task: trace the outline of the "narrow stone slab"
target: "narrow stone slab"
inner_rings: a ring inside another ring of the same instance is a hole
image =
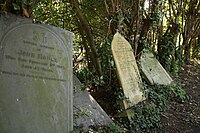
[[[129,100],[124,100],[125,109],[126,109],[132,106],[145,99],[141,90],[143,87],[142,88],[142,83],[138,68],[136,62],[131,46],[125,38],[118,33],[117,32],[114,36],[112,43],[112,51],[115,62],[117,69],[117,70],[124,94],[128,99]]]
[[[74,112],[74,126],[78,126],[83,127],[84,131],[88,131],[89,127],[92,126],[99,126],[113,124],[112,120],[109,117],[106,113],[100,106],[96,101],[87,91],[87,90],[82,91],[81,89],[82,89],[81,83],[78,78],[74,75],[74,92],[74,106],[73,104]]]
[[[155,57],[150,51],[146,50],[145,49],[142,53],[140,61],[142,72],[143,72],[145,76],[151,84],[170,85],[169,84],[173,81],[172,79],[166,71]]]
[[[0,39],[0,83],[1,87],[0,96],[0,132],[3,133],[68,133],[73,130],[73,113],[72,98],[73,94],[72,71],[72,33],[58,28],[46,25],[38,25],[29,23],[25,24],[9,24],[10,25],[5,26],[4,30],[1,35]],[[5,19],[3,19],[5,24]]]

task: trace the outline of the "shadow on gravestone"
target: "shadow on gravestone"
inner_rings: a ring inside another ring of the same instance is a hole
[[[172,79],[166,71],[152,53],[148,50],[143,50],[140,60],[140,63],[142,71],[147,80],[152,84],[169,85],[173,81]]]
[[[0,96],[0,133],[68,133],[73,130],[73,113],[72,100],[73,96],[72,49],[71,47],[72,43],[72,33],[56,27],[45,25],[38,25],[27,22],[20,17],[3,15],[1,14],[0,21],[1,25],[0,48],[0,83],[1,87]]]
[[[107,114],[105,112],[96,101],[87,91],[88,90],[82,90],[81,91],[82,87],[81,83],[78,78],[74,75],[73,77],[74,85],[74,101],[73,105],[74,111],[74,126],[78,126],[83,127],[84,131],[88,131],[90,126],[100,126],[105,125],[114,124]]]
[[[142,89],[143,89],[142,82],[138,68],[136,62],[131,45],[128,42],[122,35],[117,32],[114,36],[112,42],[112,47],[111,45],[112,51],[112,52],[115,62],[118,74],[121,84],[124,94],[127,99],[128,100],[123,100],[123,101],[125,108],[126,109],[127,109],[140,102],[144,100],[146,98],[143,96]],[[132,114],[131,111],[127,111],[128,118],[130,119]]]

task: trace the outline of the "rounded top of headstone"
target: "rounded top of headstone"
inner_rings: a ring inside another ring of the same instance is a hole
[[[72,65],[72,51],[71,47],[72,41],[72,33],[52,26],[27,23],[27,24],[12,25],[3,32],[0,42],[0,83],[1,87],[0,100],[0,107],[2,108],[0,118],[0,132],[8,132],[24,133],[28,132],[39,133],[63,133],[72,131],[73,123],[73,108],[72,104],[73,92],[72,76],[73,72]]]

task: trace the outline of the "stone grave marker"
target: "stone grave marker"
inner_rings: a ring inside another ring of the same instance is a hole
[[[90,126],[99,126],[113,124],[112,120],[109,117],[106,113],[100,106],[96,101],[87,91],[88,90],[81,90],[82,88],[80,87],[82,87],[81,83],[78,78],[74,75],[73,79],[74,83],[74,106],[73,104],[74,112],[74,126],[78,126],[83,127],[84,131],[88,131]]]
[[[14,15],[9,13],[5,13],[0,11],[0,36],[1,38],[6,31],[7,31],[6,29],[10,27],[11,24],[12,26],[12,27],[16,25],[22,24],[25,23],[32,23],[32,21],[33,20],[29,19],[19,16]]]
[[[6,26],[2,26],[4,31],[0,30],[0,90],[0,132],[3,133],[68,133],[73,130],[73,107],[72,103],[73,93],[72,47],[71,49],[72,42],[72,33],[52,26],[44,25],[38,25],[30,23],[16,24],[16,22],[13,24],[5,21],[13,21],[10,19],[4,19],[2,14],[0,20],[4,20],[2,24],[10,24]]]
[[[125,38],[118,33],[117,32],[114,36],[112,43],[112,51],[116,66],[119,77],[124,94],[128,99],[123,101],[124,103],[125,109],[126,109],[144,100],[145,98],[141,90],[143,87],[142,88],[142,83],[138,68],[136,62],[131,46]],[[128,115],[130,119],[130,115],[128,113]]]
[[[147,50],[144,50],[142,53],[140,61],[142,71],[145,76],[151,84],[170,85],[169,84],[173,81],[172,79],[162,66],[159,62],[151,52]]]

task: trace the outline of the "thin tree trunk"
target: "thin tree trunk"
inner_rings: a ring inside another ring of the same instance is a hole
[[[102,75],[101,64],[100,65],[100,60],[97,53],[97,48],[96,50],[95,44],[94,42],[92,33],[87,20],[83,13],[81,11],[78,4],[77,0],[70,0],[70,4],[71,4],[74,10],[75,11],[80,22],[81,24],[82,22],[83,27],[84,28],[80,30],[84,30],[85,35],[89,46],[91,50],[92,54],[91,58],[96,70],[99,75]]]
[[[137,37],[139,32],[139,27],[140,29],[139,25],[140,21],[140,0],[138,0],[137,9],[137,13],[136,26],[136,31],[134,37],[135,53],[135,56],[137,54],[138,40],[140,38]]]
[[[90,51],[87,45],[86,39],[84,35],[85,35],[83,29],[82,31],[83,27],[81,23],[79,25],[79,31],[82,38],[82,42],[84,49],[85,47],[86,52],[86,56],[88,67],[91,72],[92,68],[92,64],[90,62],[89,56],[90,58],[92,56]]]

